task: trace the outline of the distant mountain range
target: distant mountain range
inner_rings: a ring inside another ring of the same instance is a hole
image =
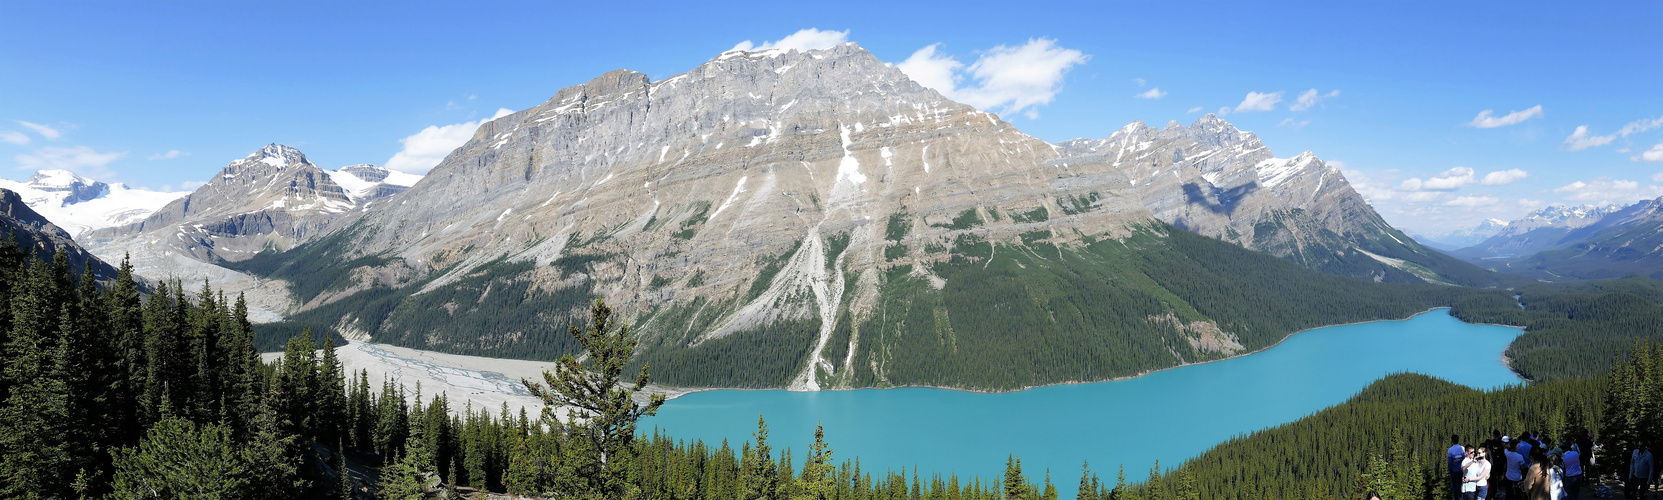
[[[1662,199],[1644,200],[1625,207],[1616,205],[1549,206],[1515,220],[1497,224],[1493,219],[1470,232],[1476,235],[1492,227],[1499,227],[1493,234],[1476,244],[1446,252],[1451,255],[1491,269],[1549,281],[1607,278],[1638,274],[1663,279],[1663,215],[1658,216],[1658,206],[1663,203]]]

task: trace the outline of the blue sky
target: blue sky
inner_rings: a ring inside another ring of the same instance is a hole
[[[65,167],[99,179],[158,189],[188,187],[268,142],[294,145],[327,169],[355,163],[397,164],[418,170],[444,153],[431,151],[502,109],[521,110],[608,70],[628,67],[658,79],[686,71],[747,39],[757,46],[814,27],[859,43],[885,61],[899,64],[932,45],[937,69],[954,96],[996,112],[1030,134],[1049,141],[1105,135],[1136,119],[1158,126],[1229,108],[1224,118],[1259,135],[1279,158],[1310,150],[1342,167],[1357,188],[1395,225],[1424,233],[1473,224],[1487,217],[1510,219],[1547,203],[1624,202],[1663,196],[1663,3],[1604,5],[1469,2],[1281,3],[1272,6],[1202,2],[1077,3],[992,2],[916,3],[640,4],[240,2],[146,4],[0,1],[0,177],[23,179],[36,168]],[[1301,105],[1300,96],[1314,89],[1318,98]]]

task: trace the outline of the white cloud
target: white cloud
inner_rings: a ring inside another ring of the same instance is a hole
[[[924,47],[896,66],[920,84],[938,91],[948,98],[969,104],[980,109],[1004,114],[1021,113],[1032,118],[1038,117],[1036,107],[1050,103],[1061,89],[1062,79],[1072,67],[1089,61],[1090,56],[1079,51],[1058,46],[1054,40],[1039,37],[1019,46],[999,45],[984,52],[968,66],[947,55],[937,53],[938,44]]]
[[[0,131],[0,142],[23,145],[31,142],[31,138],[21,132],[11,131]]]
[[[1653,146],[1648,150],[1636,156],[1630,158],[1635,161],[1660,162],[1663,162],[1663,143],[1658,144]]]
[[[49,126],[25,121],[18,121],[18,123],[33,130],[39,135],[47,139],[57,139],[61,136],[61,132]]]
[[[1516,168],[1507,170],[1490,172],[1480,180],[1481,185],[1492,186],[1506,185],[1526,178],[1530,175],[1525,171]]]
[[[1269,93],[1249,92],[1241,103],[1233,110],[1239,112],[1254,111],[1269,111],[1275,109],[1275,105],[1281,102],[1283,98],[1283,92],[1279,91],[1277,92]]]
[[[732,50],[759,51],[763,50],[778,49],[806,51],[830,48],[847,42],[848,30],[840,31],[827,30],[823,31],[816,28],[809,28],[798,31],[779,40],[766,42],[755,46],[752,41],[746,40],[735,45]]]
[[[939,44],[932,44],[916,51],[907,59],[896,65],[904,74],[924,87],[936,90],[950,99],[958,81],[957,71],[965,66],[947,54],[938,54]]]
[[[71,171],[88,177],[99,178],[113,177],[112,173],[106,168],[108,164],[127,155],[127,152],[99,152],[87,146],[61,147],[50,146],[42,148],[31,154],[20,154],[14,157],[18,170],[35,170],[58,169]]]
[[[1626,124],[1623,128],[1619,130],[1618,135],[1622,137],[1626,137],[1635,133],[1642,132],[1663,126],[1663,115],[1657,118],[1642,119]]]
[[[1319,105],[1326,99],[1338,96],[1340,92],[1337,88],[1325,94],[1319,93],[1317,89],[1313,88],[1302,93],[1297,97],[1296,102],[1288,107],[1292,111],[1303,111]]]
[[[511,114],[511,110],[504,108],[499,110],[489,119],[442,126],[429,126],[414,134],[400,140],[404,147],[386,162],[385,168],[415,174],[424,174],[445,158],[450,152],[466,143],[482,123]]]
[[[1571,201],[1605,203],[1626,203],[1641,199],[1663,196],[1663,189],[1655,185],[1642,186],[1639,182],[1628,180],[1614,180],[1602,177],[1591,181],[1576,181],[1553,190],[1553,192],[1561,194],[1565,199]]]
[[[1438,174],[1424,181],[1418,178],[1411,178],[1404,181],[1398,186],[1401,191],[1452,191],[1475,181],[1475,173],[1473,169],[1466,167],[1456,167]]]
[[[1577,151],[1606,145],[1618,138],[1626,138],[1631,135],[1663,126],[1663,116],[1655,118],[1647,118],[1634,121],[1627,124],[1614,134],[1601,136],[1591,135],[1587,125],[1578,126],[1564,141],[1562,149],[1569,151]],[[1618,149],[1618,153],[1626,153],[1628,148]]]
[[[1196,107],[1191,108],[1185,113],[1190,114],[1201,112],[1205,108],[1198,106]]]
[[[1469,195],[1465,196],[1460,196],[1444,203],[1447,206],[1470,207],[1475,207],[1495,205],[1501,201],[1499,198],[1487,195]]]
[[[1577,127],[1571,135],[1566,138],[1562,144],[1561,149],[1568,151],[1576,151],[1606,145],[1616,139],[1617,135],[1598,136],[1589,134],[1589,126],[1583,125]]]
[[[1147,83],[1146,79],[1140,78],[1134,78],[1133,81],[1138,84],[1137,85],[1141,87],[1146,85]]]
[[[1544,200],[1534,200],[1525,198],[1521,198],[1515,201],[1519,207],[1526,210],[1532,210],[1548,205]]]
[[[1288,126],[1297,129],[1302,128],[1312,122],[1309,120],[1296,120],[1292,117],[1288,117],[1278,124],[1280,126]]]
[[[1138,94],[1134,97],[1146,99],[1159,99],[1167,95],[1167,92],[1161,91],[1158,87],[1154,87],[1149,89],[1149,90]]]
[[[1659,173],[1652,175],[1651,179],[1654,181],[1659,182],[1663,182],[1663,172],[1659,172]]]
[[[1541,117],[1543,113],[1541,104],[1524,110],[1513,111],[1502,117],[1493,116],[1494,110],[1488,109],[1481,111],[1467,126],[1479,128],[1495,128],[1517,124],[1533,118]]]
[[[170,150],[166,152],[150,155],[147,159],[152,160],[171,159],[183,156],[189,156],[189,153],[178,150]]]

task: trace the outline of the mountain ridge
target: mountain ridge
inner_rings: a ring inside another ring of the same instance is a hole
[[[687,72],[658,81],[626,69],[561,90],[540,105],[482,123],[471,140],[451,153],[420,182],[385,202],[345,213],[288,252],[265,251],[228,267],[287,282],[297,304],[291,322],[336,329],[354,337],[465,354],[553,358],[573,348],[556,327],[602,297],[640,332],[642,360],[680,375],[670,383],[808,389],[916,384],[1002,387],[1110,377],[1197,360],[1216,359],[1318,324],[1333,313],[1306,308],[1350,309],[1361,316],[1329,317],[1338,322],[1396,317],[1457,289],[1374,286],[1342,277],[1330,277],[1210,237],[1196,237],[1157,218],[1145,205],[1132,178],[1107,158],[1082,158],[1021,132],[996,116],[943,98],[852,43],[815,51],[730,51]],[[1257,167],[1240,179],[1292,190],[1301,171],[1340,175],[1309,154]],[[1385,256],[1391,249],[1349,251],[1383,281],[1423,282]],[[1268,299],[1300,312],[1281,320],[1235,304],[1244,296],[1279,297]],[[1213,116],[1194,127],[1198,141],[1223,143],[1237,130]],[[1065,379],[1035,370],[1037,360],[1061,355],[1081,375]],[[1373,293],[1383,307],[1332,308]],[[1060,352],[1052,335],[1093,349]],[[1320,287],[1292,287],[1283,282],[1301,278]],[[1295,228],[1304,222],[1297,213],[1281,214]],[[1018,329],[1010,318],[1028,317],[1035,323]],[[1407,238],[1382,231],[1377,239]]]

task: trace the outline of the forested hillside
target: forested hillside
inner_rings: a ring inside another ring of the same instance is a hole
[[[947,257],[936,264],[905,264],[906,247],[896,246],[895,265],[884,270],[873,298],[860,297],[853,286],[844,289],[841,302],[872,301],[868,314],[840,313],[821,356],[855,368],[819,373],[830,388],[928,386],[1004,390],[1065,382],[1105,380],[1195,362],[1213,360],[1265,348],[1298,331],[1335,324],[1404,317],[1478,296],[1508,302],[1510,295],[1500,290],[1366,281],[1319,272],[1239,246],[1152,221],[1125,238],[1094,240],[1085,245],[1050,244],[1048,232],[1009,241],[990,241],[968,233],[933,251]],[[533,273],[556,273],[578,284],[617,256],[598,256],[575,251],[538,270],[530,261],[490,263],[446,286],[422,293],[420,284],[394,288],[380,285],[297,314],[274,329],[328,331],[346,314],[360,325],[380,325],[375,341],[467,354],[547,360],[576,351],[577,345],[559,329],[574,318],[563,313],[583,306],[590,296],[585,286],[548,289],[517,277]],[[782,387],[804,369],[822,324],[818,318],[787,320],[710,337],[744,301],[668,303],[632,319],[643,341],[639,362],[652,364],[667,385],[699,387]],[[290,279],[301,298],[352,285],[345,275],[333,283],[300,278],[342,256],[335,236],[280,254],[263,254],[238,265],[261,275]],[[791,252],[763,268],[746,300],[767,290]],[[903,240],[912,223],[903,218],[891,222],[890,237]],[[828,263],[849,241],[833,237],[826,244]],[[970,229],[981,223],[973,212],[961,224]],[[386,331],[423,332],[418,336],[386,335]],[[378,265],[367,256],[360,265]]]
[[[1517,301],[1490,295],[1476,295],[1457,301],[1451,313],[1466,322],[1504,324],[1525,327],[1525,334],[1514,341],[1505,353],[1515,371],[1531,381],[1547,381],[1597,376],[1611,369],[1614,358],[1627,355],[1636,338],[1663,343],[1663,283],[1645,278],[1632,277],[1624,279],[1562,284],[1538,283],[1516,288]]]
[[[1562,352],[1603,359],[1606,368],[1591,374],[1593,363],[1580,364],[1549,381],[1483,392],[1418,374],[1399,374],[1380,380],[1344,403],[1299,420],[1228,441],[1170,471],[1152,471],[1151,480],[1126,498],[1181,498],[1177,492],[1190,487],[1204,498],[1230,499],[1359,497],[1365,490],[1379,491],[1386,500],[1444,498],[1443,451],[1449,446],[1448,435],[1459,434],[1477,445],[1493,431],[1515,436],[1528,431],[1552,438],[1586,433],[1605,446],[1602,463],[1618,463],[1620,450],[1638,438],[1651,442],[1663,438],[1663,344],[1629,337],[1622,348],[1598,352],[1592,345],[1566,346]],[[1658,285],[1645,279],[1551,287],[1535,291],[1539,300],[1526,315],[1535,324],[1547,324],[1541,338],[1613,342],[1624,330],[1611,330],[1609,317],[1586,314],[1587,308],[1600,308],[1642,297],[1655,298]],[[1585,311],[1565,317],[1549,317],[1567,310]],[[1610,314],[1626,314],[1622,308]]]

